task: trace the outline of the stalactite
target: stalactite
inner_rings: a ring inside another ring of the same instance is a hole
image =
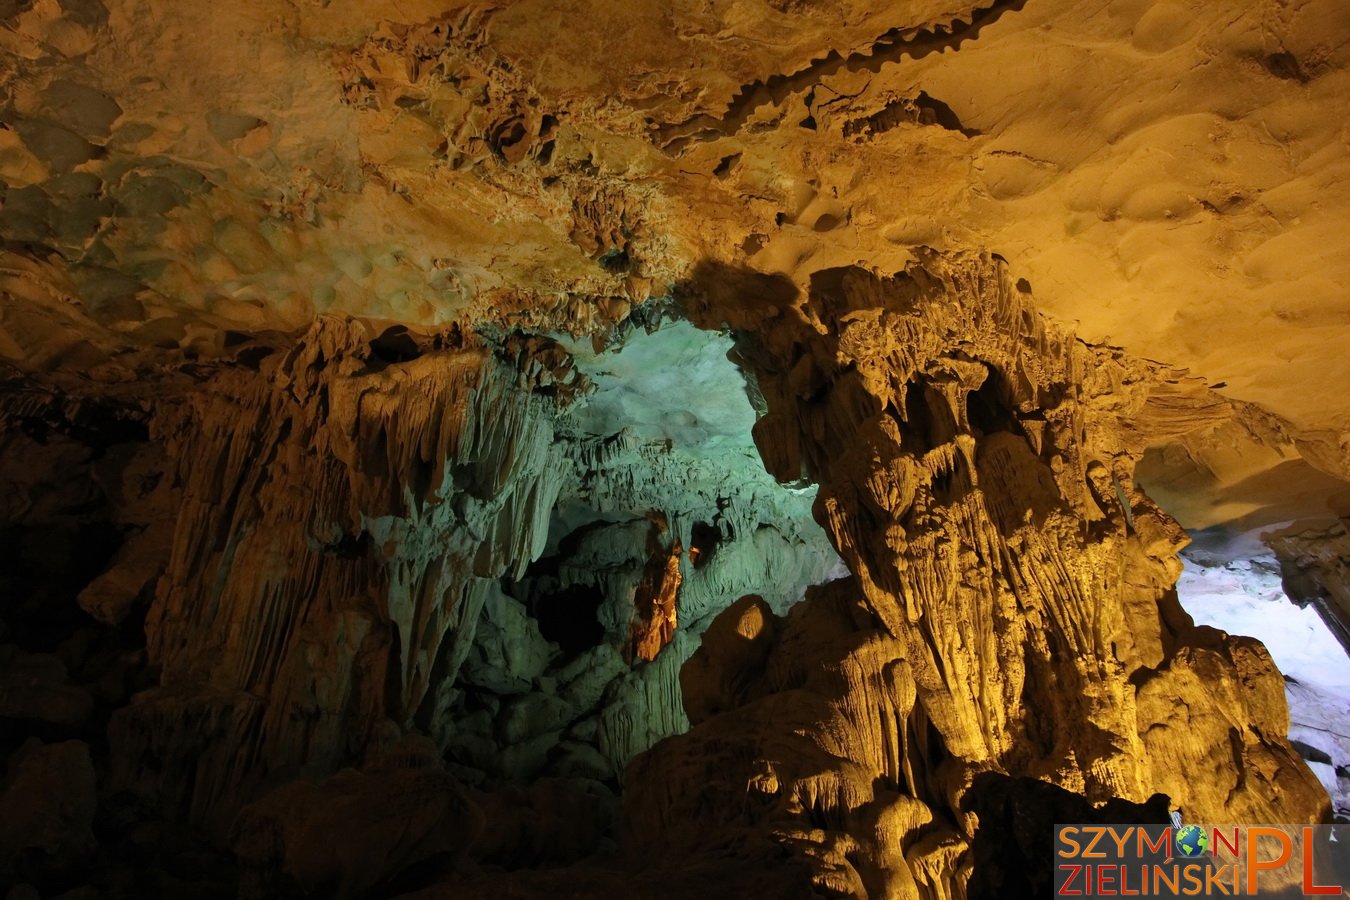
[[[385,364],[369,352],[371,336],[359,322],[321,319],[275,364],[258,372],[226,370],[177,412],[154,425],[172,444],[182,502],[171,557],[147,622],[151,658],[161,667],[161,687],[118,715],[113,749],[124,784],[143,787],[142,760],[151,752],[172,760],[202,744],[180,720],[168,728],[163,709],[213,711],[208,719],[187,713],[185,722],[214,721],[210,753],[234,759],[183,791],[166,779],[162,791],[182,791],[191,811],[211,810],[217,821],[273,772],[293,767],[321,774],[362,757],[381,742],[383,722],[409,726],[437,680],[451,680],[468,652],[483,601],[479,578],[521,571],[542,546],[561,479],[552,455],[552,402],[519,390],[513,371],[499,366],[484,349],[433,350],[396,364]],[[434,734],[443,734],[448,724],[433,715],[422,723]]]
[[[1030,776],[1096,802],[1148,803],[1160,791],[1192,821],[1318,821],[1327,814],[1326,798],[1289,745],[1280,679],[1257,643],[1190,627],[1167,612],[1182,534],[1130,484],[1139,449],[1121,444],[1122,433],[1177,428],[1165,402],[1154,420],[1149,364],[1079,342],[1041,322],[993,259],[927,254],[903,273],[884,278],[857,268],[819,272],[799,302],[769,278],[709,266],[689,287],[686,306],[695,321],[728,322],[767,405],[755,433],[767,467],[785,482],[798,478],[797,459],[820,486],[815,513],[855,577],[809,599],[776,626],[767,672],[795,672],[727,694],[725,673],[765,653],[712,640],[746,612],[739,604],[718,619],[687,673],[692,730],[635,760],[629,783],[675,782],[633,791],[627,799],[638,845],[674,845],[692,853],[731,842],[752,856],[775,844],[806,868],[821,889],[853,897],[882,891],[878,873],[893,871],[890,846],[905,845],[903,896],[965,896],[984,776]],[[717,795],[763,764],[773,769],[783,798],[763,809],[708,818]],[[859,818],[876,804],[893,808],[922,802],[934,824],[917,834],[913,818],[889,833],[869,832]],[[848,640],[830,643],[849,604],[860,602]],[[1039,410],[1047,423],[1031,437],[1022,422]],[[747,755],[733,764],[723,749],[735,745]],[[812,643],[793,641],[810,620]],[[829,755],[828,779],[812,759]]]

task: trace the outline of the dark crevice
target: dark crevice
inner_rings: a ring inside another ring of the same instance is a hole
[[[986,366],[988,373],[981,386],[966,396],[967,421],[980,436],[1006,431],[1021,434],[1022,430],[1012,412],[1013,404],[1011,390],[998,372],[991,367]]]
[[[1264,68],[1271,74],[1280,79],[1305,84],[1310,81],[1311,77],[1303,67],[1297,57],[1287,51],[1282,51],[1265,56],[1261,61]]]
[[[626,249],[612,248],[599,257],[598,261],[601,268],[610,273],[618,274],[628,271],[631,265],[631,260]]]
[[[713,175],[720,179],[726,178],[739,162],[742,155],[741,153],[735,153],[723,157],[713,171]]]
[[[692,526],[689,553],[689,558],[696,568],[702,568],[711,560],[723,538],[722,533],[716,526],[701,522],[697,522]]]
[[[421,349],[406,327],[402,325],[396,325],[388,328],[370,343],[371,354],[381,361],[392,364],[410,361],[423,355]]]
[[[547,640],[558,645],[563,654],[564,661],[569,661],[603,642],[605,631],[597,616],[605,595],[596,585],[573,585],[543,597],[531,604],[528,610],[537,622],[540,634]]]
[[[743,85],[720,117],[705,113],[681,123],[658,126],[653,140],[666,154],[677,155],[691,143],[712,140],[737,133],[760,107],[779,104],[794,94],[812,89],[823,79],[839,72],[878,72],[883,65],[905,58],[917,59],[949,49],[959,49],[961,44],[978,36],[981,29],[1008,13],[1022,9],[1027,0],[996,0],[991,5],[971,12],[969,21],[958,20],[932,29],[894,28],[882,35],[867,49],[844,56],[834,49],[796,73],[771,75],[766,79]]]
[[[982,134],[979,130],[964,127],[959,118],[949,105],[942,101],[932,97],[921,90],[914,101],[920,112],[919,119],[920,124],[933,124],[945,129],[958,132],[968,137],[973,137]]]

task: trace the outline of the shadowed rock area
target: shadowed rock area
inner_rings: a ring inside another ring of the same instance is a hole
[[[1340,106],[1350,79],[1350,14],[1329,0],[1261,4],[1180,2],[745,2],[216,4],[43,0],[0,5],[0,883],[6,899],[225,898],[847,897],[937,900],[1043,896],[1052,891],[1056,823],[1331,823],[1349,816],[1350,430],[1343,253],[1350,159]]]

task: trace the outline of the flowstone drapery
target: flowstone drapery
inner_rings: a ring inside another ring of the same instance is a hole
[[[894,277],[851,268],[818,272],[803,303],[781,279],[707,266],[689,287],[688,313],[705,327],[730,327],[740,361],[764,397],[765,411],[754,432],[768,469],[781,479],[819,481],[815,513],[855,576],[795,608],[783,624],[748,600],[724,613],[685,673],[694,729],[638,759],[627,804],[639,842],[697,849],[733,843],[755,853],[772,846],[800,862],[820,886],[849,895],[953,896],[968,884],[988,793],[999,778],[1038,779],[1092,803],[1151,803],[1156,816],[1170,803],[1190,821],[1317,822],[1329,814],[1325,794],[1285,737],[1289,721],[1280,676],[1259,642],[1193,626],[1173,592],[1185,533],[1137,488],[1131,473],[1139,452],[1125,437],[1151,421],[1148,365],[1082,342],[1040,320],[994,258],[930,254]],[[713,830],[692,809],[724,809]]]

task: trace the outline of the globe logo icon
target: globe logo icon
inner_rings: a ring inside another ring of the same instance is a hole
[[[1181,855],[1187,857],[1195,857],[1206,851],[1209,843],[1208,837],[1199,825],[1187,825],[1177,831],[1175,838],[1176,847]]]

